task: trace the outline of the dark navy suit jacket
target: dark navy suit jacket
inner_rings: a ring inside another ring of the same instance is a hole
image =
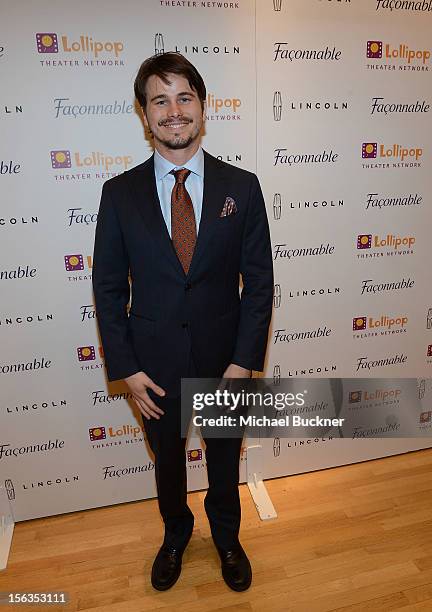
[[[216,378],[221,376],[230,362],[259,372],[263,369],[272,307],[273,287],[273,270],[270,237],[264,201],[258,179],[254,174],[221,161],[204,151],[204,185],[202,213],[196,245],[189,272],[185,275],[174,249],[160,208],[155,181],[153,156],[134,168],[104,183],[96,228],[93,262],[93,284],[98,324],[102,342],[109,381],[121,379],[142,370],[167,392],[167,396],[180,395],[181,376],[187,376],[191,353],[200,377]],[[220,216],[227,195],[235,200],[237,212],[224,217]],[[243,290],[239,298],[239,274],[242,274]],[[130,313],[126,307],[131,297]]]

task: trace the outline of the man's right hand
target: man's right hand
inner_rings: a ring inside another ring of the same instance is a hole
[[[162,388],[155,384],[150,377],[145,374],[144,372],[140,371],[124,379],[132,393],[134,400],[140,411],[148,420],[153,417],[153,418],[160,419],[160,414],[163,415],[164,413],[151,399],[146,389],[149,388],[155,393],[160,396],[164,396],[165,392]]]

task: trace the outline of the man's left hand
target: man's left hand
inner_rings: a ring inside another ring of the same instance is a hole
[[[223,374],[223,378],[251,378],[252,372],[251,370],[247,369],[235,364],[231,363],[227,368]]]

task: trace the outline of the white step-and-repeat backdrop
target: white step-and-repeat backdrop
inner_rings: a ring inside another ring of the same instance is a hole
[[[222,159],[258,173],[263,188],[271,227],[275,274],[274,313],[265,375],[269,377],[339,377],[374,379],[343,388],[349,410],[379,415],[383,423],[392,423],[407,410],[408,393],[397,378],[417,377],[414,393],[419,402],[411,409],[416,437],[377,439],[372,431],[357,439],[336,439],[329,435],[304,439],[274,438],[262,440],[262,470],[268,478],[429,447],[432,347],[432,300],[429,269],[431,170],[432,1],[404,2],[396,0],[239,0],[235,1],[161,0],[86,3],[82,0],[62,6],[44,0],[11,4],[3,15],[0,49],[1,104],[0,181],[1,189],[0,344],[0,481],[5,484],[16,521],[155,496],[153,463],[147,451],[140,418],[121,382],[107,385],[94,311],[91,280],[93,241],[102,182],[144,161],[152,152],[133,102],[133,81],[141,61],[153,53],[177,49],[193,62],[202,74],[208,88],[205,148]],[[199,437],[192,435],[187,453],[190,490],[206,487],[205,465]],[[329,414],[335,394],[321,390],[321,396],[306,407],[308,414]],[[245,479],[247,439],[240,468]]]

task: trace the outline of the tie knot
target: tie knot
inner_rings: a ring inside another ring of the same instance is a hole
[[[172,170],[171,172],[175,177],[176,183],[183,184],[191,172],[191,171],[186,168],[182,168],[178,170]]]

